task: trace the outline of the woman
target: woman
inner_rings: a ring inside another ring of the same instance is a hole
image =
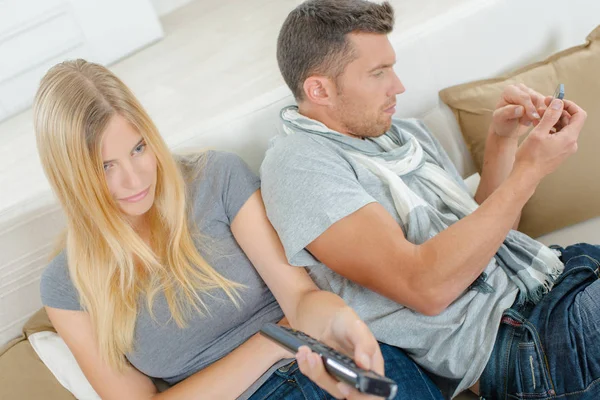
[[[286,324],[284,313],[291,325],[354,355],[358,364],[383,373],[383,360],[380,348],[364,323],[338,296],[317,289],[305,270],[288,266],[280,243],[266,216],[259,189],[259,180],[236,155],[212,152],[177,159],[173,157],[147,114],[126,86],[106,68],[80,59],[54,66],[42,80],[34,104],[34,124],[42,165],[67,217],[67,230],[60,251],[43,273],[41,285],[42,300],[53,325],[69,347],[94,389],[103,399],[274,398],[322,398],[326,395],[303,375],[308,376],[335,397],[360,398],[366,397],[328,377],[318,356],[304,348],[296,355],[299,371],[289,353],[256,333],[267,322]],[[174,386],[159,394],[150,377],[163,379]],[[411,374],[409,384],[430,391],[431,383],[420,375],[418,383]],[[396,368],[408,374],[395,357]]]

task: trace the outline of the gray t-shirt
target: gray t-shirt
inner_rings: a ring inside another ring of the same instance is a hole
[[[145,301],[141,301],[135,329],[134,345],[135,350],[126,357],[137,369],[150,377],[163,379],[170,384],[175,384],[225,356],[252,336],[266,323],[279,321],[283,317],[283,313],[274,297],[232,235],[230,225],[240,209],[248,199],[260,186],[259,180],[238,156],[228,153],[211,151],[201,155],[195,160],[203,165],[199,173],[188,185],[193,203],[193,220],[212,248],[208,251],[201,250],[206,246],[198,245],[201,254],[214,269],[225,277],[247,286],[240,291],[242,299],[239,310],[222,291],[214,291],[214,297],[203,296],[211,315],[194,316],[188,320],[188,326],[182,330],[173,321],[163,293],[156,295],[153,306],[156,321],[150,316]],[[53,259],[43,273],[41,281],[41,296],[43,305],[60,309],[81,310],[78,294],[69,277],[66,257],[64,252]],[[279,361],[239,398],[247,398],[268,378],[275,369],[287,361]],[[194,167],[180,159],[184,174],[190,173]]]
[[[384,150],[370,138],[363,140],[341,135],[335,141],[313,134],[300,132],[287,136],[278,136],[272,142],[261,168],[262,192],[268,216],[280,236],[290,263],[297,266],[308,266],[311,275],[320,288],[338,293],[368,323],[378,340],[405,349],[417,363],[429,371],[446,396],[450,397],[466,389],[475,383],[483,371],[491,353],[502,313],[512,305],[517,294],[516,286],[501,269],[491,265],[486,270],[488,283],[494,287],[494,293],[484,294],[473,290],[467,291],[440,315],[432,317],[424,316],[343,277],[316,260],[305,248],[333,224],[372,202],[378,202],[391,214],[406,233],[405,229],[395,208],[389,187],[376,176],[353,159],[336,141],[350,144],[367,152],[378,152]],[[465,187],[462,179],[447,155],[422,122],[411,119],[394,121],[395,126],[414,135],[424,149],[426,160],[443,168],[460,186]],[[415,176],[409,174],[401,177],[411,190],[437,209],[439,217],[449,226],[459,220],[442,200]]]

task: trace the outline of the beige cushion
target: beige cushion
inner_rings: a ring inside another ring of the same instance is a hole
[[[37,400],[41,399],[48,400],[71,400],[75,399],[55,378],[38,357],[28,341],[22,337],[18,340],[14,341],[8,346],[4,348],[4,352],[0,354],[0,399]]]
[[[544,179],[524,209],[519,229],[531,236],[535,237],[600,215],[600,131],[600,25],[587,38],[587,43],[558,53],[541,62],[527,66],[510,74],[497,78],[469,83],[449,88],[440,92],[441,98],[453,111],[478,170],[481,172],[486,137],[494,108],[504,87],[509,84],[522,83],[544,94],[551,95],[559,83],[565,83],[565,98],[574,101],[587,111],[588,119],[580,137],[578,153],[565,162],[556,172]]]
[[[56,332],[52,324],[47,315],[45,308],[41,308],[28,320],[24,326],[23,331],[26,337],[28,337],[32,334],[43,331],[49,331]]]
[[[49,400],[72,400],[76,398],[60,384],[38,357],[26,337],[34,333],[47,330],[54,331],[54,330],[43,308],[31,317],[24,327],[24,334],[10,342],[0,350],[0,399],[36,400],[40,399]]]

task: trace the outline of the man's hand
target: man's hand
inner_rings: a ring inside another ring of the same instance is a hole
[[[545,111],[541,121],[520,146],[516,156],[514,171],[524,171],[532,177],[538,183],[543,177],[553,172],[571,155],[577,151],[577,142],[580,132],[584,125],[587,115],[585,111],[571,101],[563,101],[556,99],[551,102],[546,102],[549,106]],[[559,129],[555,134],[553,130],[556,125]],[[569,119],[565,119],[565,110]]]
[[[371,370],[384,375],[384,361],[378,343],[367,326],[349,307],[337,314],[331,323],[329,331],[321,340],[330,346],[343,353],[352,355],[355,362],[362,368]],[[308,377],[333,396],[339,399],[343,398],[354,400],[361,400],[374,399],[377,397],[361,394],[355,389],[337,380],[328,374],[319,355],[311,352],[308,347],[302,346],[296,355],[301,372]]]
[[[532,125],[536,127],[541,118],[544,114],[552,98],[551,96],[544,96],[523,84],[508,85],[503,92],[494,112],[491,128],[491,132],[503,137],[517,138],[525,134]],[[564,110],[562,115],[561,122],[566,125],[567,121],[571,116],[568,112],[568,110]]]

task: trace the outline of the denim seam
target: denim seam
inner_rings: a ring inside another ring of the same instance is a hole
[[[596,268],[594,271],[597,271],[600,267],[600,261],[586,254],[580,254],[569,259],[564,265],[567,265],[580,258],[586,258],[592,261]],[[571,267],[570,270],[572,270],[580,268],[586,268],[591,269],[591,267],[583,264],[578,264],[578,265]]]
[[[573,395],[580,394],[584,393],[588,391],[594,386],[599,383],[600,383],[600,378],[598,378],[593,381],[584,389],[579,391],[566,393],[559,395],[557,395],[550,398],[555,399],[557,399],[562,398]]]
[[[579,391],[566,393],[558,395],[547,395],[547,399],[561,399],[570,396],[584,393],[590,390],[594,386],[600,383],[600,378],[597,378],[597,379],[593,381],[584,389]],[[521,399],[524,397],[531,397],[526,395],[516,394],[518,395],[509,395],[509,397],[516,399]]]
[[[416,364],[414,364],[414,367],[418,372],[423,381],[427,381],[427,379],[421,369],[416,366]],[[431,396],[432,399],[436,399],[436,397],[432,392],[430,386],[426,384],[425,386],[426,386],[428,391]]]
[[[543,373],[545,382],[551,389],[546,392],[552,391],[552,393],[556,393],[556,391],[552,378],[550,374],[550,369],[546,355],[546,352],[543,345],[538,332],[534,325],[529,322],[530,321],[525,321],[523,324],[530,328],[535,337],[534,343],[539,346],[541,353],[542,358],[545,365],[545,370],[539,372]]]
[[[507,398],[508,394],[508,381],[510,357],[511,350],[512,348],[512,344],[514,339],[515,329],[513,326],[511,330],[510,328],[510,337],[508,342],[508,346],[506,346],[505,362],[504,369],[505,373],[504,371],[505,378],[503,392],[504,390],[504,397]]]
[[[525,399],[534,399],[545,400],[555,398],[552,394],[548,392],[543,392],[545,393],[532,394],[522,393],[512,394],[508,395],[508,398],[520,400]]]
[[[307,399],[307,400],[311,398],[305,391],[303,385],[302,386],[298,380],[298,378],[295,374],[293,378],[294,379],[293,381],[297,386],[302,393],[305,399]],[[321,391],[319,387],[317,387],[317,390],[321,392],[319,394],[320,400],[327,400],[326,396],[324,395],[323,394],[322,389]]]
[[[281,378],[282,381],[281,381],[279,385],[276,386],[270,391],[265,395],[261,398],[264,400],[268,399],[271,395],[272,395],[282,386],[287,383],[289,383],[289,380],[284,378]]]

